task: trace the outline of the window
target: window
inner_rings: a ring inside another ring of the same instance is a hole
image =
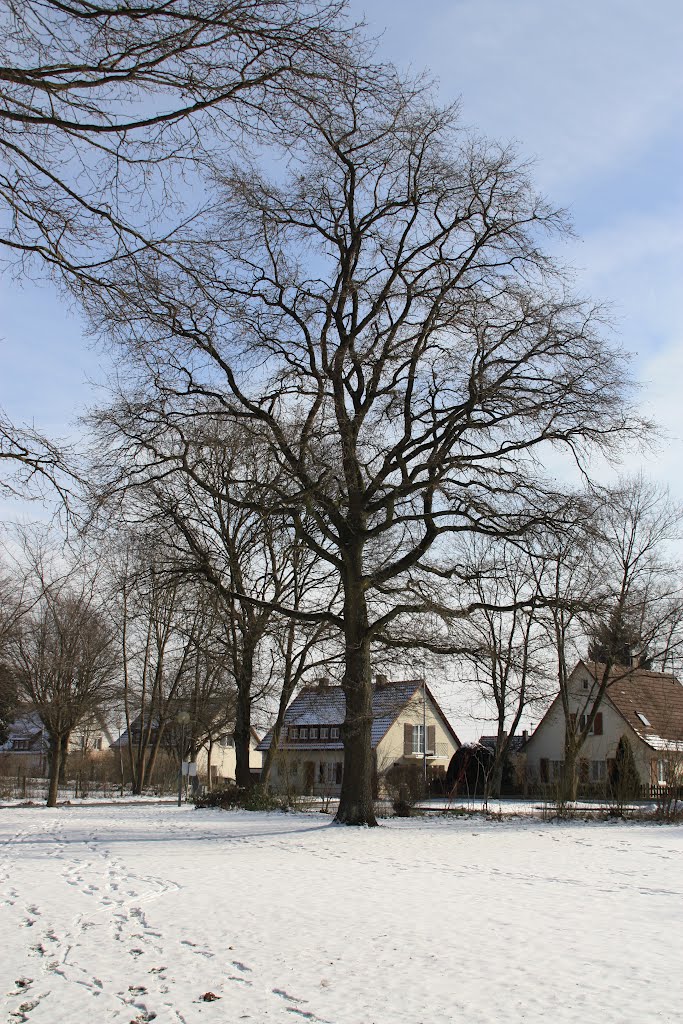
[[[320,726],[320,740],[327,740],[329,737],[329,731],[330,731],[328,726]]]
[[[340,726],[330,726],[330,736],[331,740],[338,740],[340,737]]]
[[[20,751],[28,751],[30,748],[30,739],[14,739],[12,742],[12,749]]]
[[[296,776],[298,775],[298,771],[299,765],[298,761],[293,761],[291,767],[291,772],[292,776]]]
[[[312,740],[317,740],[319,731],[317,726],[311,726],[309,732],[309,738]]]
[[[638,711],[636,713],[638,718],[639,718],[643,725],[647,727],[651,727],[651,724],[645,715]]]
[[[601,712],[597,712],[589,731],[588,735],[594,735],[598,736],[603,734],[603,717]],[[583,731],[588,717],[584,714],[580,716],[580,730]]]
[[[669,765],[667,760],[657,760],[657,782],[661,785],[667,785],[669,781]]]
[[[228,748],[234,746],[234,741],[232,735],[225,733],[220,736],[219,741],[219,745],[223,748]]]
[[[321,785],[340,785],[342,780],[342,773],[343,769],[342,762],[324,762],[320,761],[318,768],[318,783]]]
[[[584,679],[583,682],[582,687],[583,685],[583,690],[588,690],[588,681]]]
[[[558,760],[550,760],[550,781],[555,782],[561,780],[564,761]]]
[[[606,780],[606,761],[593,760],[591,763],[591,781],[595,783],[600,783]]]
[[[293,740],[297,740],[299,737],[299,731],[298,726],[289,726],[289,739]]]
[[[299,727],[299,740],[308,740],[308,727]]]
[[[412,753],[417,754],[424,754],[424,725],[414,725],[412,728]]]

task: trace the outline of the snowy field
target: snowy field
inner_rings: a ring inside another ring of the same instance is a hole
[[[325,815],[228,813],[149,805],[0,809],[1,1021],[41,1024],[97,1024],[157,1021],[161,1024],[322,1021],[334,1024],[469,1024],[529,1021],[615,1024],[683,1021],[683,828],[640,824],[553,824],[520,818],[495,823],[476,818],[392,820],[373,830],[335,827]]]

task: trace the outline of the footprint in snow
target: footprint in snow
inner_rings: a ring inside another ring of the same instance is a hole
[[[298,1004],[307,1002],[308,1001],[293,997],[288,993],[284,990],[277,988],[272,989],[272,993],[287,1001]]]
[[[197,944],[192,942],[188,940],[181,940],[181,944],[191,948],[197,955],[203,956],[207,958],[212,958],[215,954],[211,951],[200,949]]]

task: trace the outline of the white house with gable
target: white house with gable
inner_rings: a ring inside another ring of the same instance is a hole
[[[678,776],[683,757],[683,687],[675,676],[638,667],[615,666],[611,670],[611,679],[595,718],[593,728],[580,753],[579,776],[582,783],[598,787],[606,785],[619,741],[623,735],[630,741],[642,786],[647,787],[665,785]],[[559,780],[564,759],[565,721],[561,699],[558,695],[525,745],[528,778],[531,784],[550,785]],[[590,711],[605,665],[589,661],[579,661],[569,677],[570,711],[579,717]]]

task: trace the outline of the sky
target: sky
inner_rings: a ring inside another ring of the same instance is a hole
[[[655,452],[625,452],[624,469],[642,468],[683,500],[683,481],[680,470],[683,447],[683,302],[683,4],[678,0],[564,0],[427,0],[351,0],[351,10],[379,40],[379,54],[414,72],[424,71],[437,79],[442,101],[460,100],[464,123],[495,139],[515,141],[521,154],[534,161],[533,176],[540,190],[571,214],[577,237],[565,245],[561,256],[576,268],[576,289],[612,306],[615,341],[631,354],[643,411],[659,423],[663,438]],[[76,312],[68,310],[48,283],[0,278],[0,404],[16,422],[33,423],[52,436],[74,436],[77,417],[95,397],[90,383],[104,377],[107,362],[86,340]],[[22,510],[0,503],[0,521]]]

